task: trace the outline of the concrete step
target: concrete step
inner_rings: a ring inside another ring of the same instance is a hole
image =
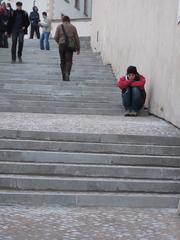
[[[25,107],[34,107],[39,108],[40,111],[42,107],[47,109],[47,112],[49,108],[60,108],[58,107],[65,108],[74,108],[78,109],[79,108],[84,109],[82,108],[91,109],[99,109],[99,110],[103,109],[118,110],[116,111],[123,110],[122,104],[121,106],[120,103],[107,103],[109,102],[104,103],[94,102],[95,103],[87,102],[81,102],[75,101],[77,102],[70,101],[70,99],[66,101],[41,101],[23,100],[19,100],[13,99],[15,100],[6,99],[2,100],[0,97],[1,101],[0,105],[3,106],[9,106],[13,107],[20,106],[21,104]]]
[[[42,141],[34,140],[27,140],[5,139],[0,139],[0,149],[23,150],[31,150],[46,151],[75,152],[94,153],[117,154],[127,154],[150,155],[173,156],[180,156],[180,150],[179,146],[171,146],[151,145],[147,144],[143,145],[131,144],[123,144],[101,143],[84,143],[80,142],[50,141],[46,141],[40,140]]]
[[[43,151],[9,150],[0,150],[0,161],[5,162],[3,161],[10,162],[22,162],[22,164],[27,162],[35,163],[39,163],[70,164],[76,164],[101,165],[106,165],[117,166],[121,165],[128,166],[133,166],[154,167],[161,167],[180,168],[180,156],[166,156],[156,155],[158,156],[131,154],[132,155],[124,154],[111,154],[89,153],[65,152],[55,152]]]
[[[7,174],[28,175],[39,176],[43,176],[74,177],[83,177],[94,178],[94,177],[115,178],[141,179],[174,180],[180,180],[180,168],[155,167],[125,166],[121,165],[117,166],[91,164],[70,164],[40,163],[32,163],[28,162],[24,163],[20,162],[6,162],[0,161],[0,174]]]
[[[81,133],[71,133],[63,132],[33,131],[16,130],[0,129],[0,138],[3,139],[11,139],[30,140],[59,141],[80,142],[85,143],[83,142],[99,143],[122,144],[127,143],[125,144],[146,145],[150,145],[173,146],[177,146],[177,148],[180,144],[180,137],[164,136],[159,136],[137,135],[131,135],[111,134]]]
[[[22,191],[4,190],[0,190],[0,204],[23,204],[38,205],[42,206],[42,204],[47,204],[49,205],[56,204],[60,206],[83,207],[94,207],[96,206],[115,207],[144,208],[177,208],[178,203],[179,201],[180,195],[176,194],[165,194],[129,193],[108,193],[92,192],[88,193],[80,192],[62,192],[58,191],[54,192],[50,191]]]
[[[125,192],[134,193],[132,192],[159,193],[169,193],[180,194],[180,180],[164,180],[140,179],[108,178],[104,178],[96,177],[92,178],[84,177],[64,177],[44,176],[24,175],[4,174],[0,174],[0,189],[28,190],[49,191],[67,191],[104,192],[119,192],[117,193]]]
[[[102,109],[96,108],[69,108],[58,107],[46,108],[47,107],[40,108],[39,106],[35,107],[18,105],[13,104],[13,107],[12,105],[4,104],[0,105],[0,112],[19,112],[30,113],[28,112],[34,113],[38,113],[57,114],[79,114],[84,115],[82,114],[89,115],[104,115],[109,116],[107,115],[114,116],[118,116],[122,115],[124,111],[123,112],[120,108],[119,110],[115,109],[110,109],[106,108]]]
[[[104,97],[98,96],[94,97],[88,96],[90,97],[82,96],[78,96],[64,95],[66,96],[60,95],[59,96],[53,95],[47,95],[40,94],[42,95],[34,94],[30,94],[10,93],[10,91],[5,93],[2,92],[4,91],[0,89],[0,100],[7,100],[5,99],[13,100],[24,100],[43,101],[57,101],[64,102],[69,101],[76,102],[95,103],[107,103],[111,104],[115,102],[116,104],[120,104],[118,103],[122,101],[121,100],[119,97],[108,96],[110,97]]]

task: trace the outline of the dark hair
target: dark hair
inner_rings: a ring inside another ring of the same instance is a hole
[[[22,6],[23,5],[22,2],[16,2],[16,6]]]
[[[41,13],[45,16],[47,16],[47,12],[43,12]]]
[[[65,22],[69,22],[70,24],[70,18],[67,16],[63,16],[63,17],[62,21]]]

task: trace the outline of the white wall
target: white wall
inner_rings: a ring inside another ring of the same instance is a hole
[[[81,20],[77,20],[75,21],[71,21],[72,24],[77,28],[78,34],[80,37],[84,37],[91,36],[91,32],[92,24],[90,20],[85,20],[87,21]],[[51,32],[52,38],[55,34],[55,32],[58,25],[62,23],[60,22],[53,22],[52,26],[52,30]]]
[[[147,83],[146,87],[148,94],[147,102],[151,112],[167,120],[180,127],[180,82],[179,78],[180,74],[180,25],[177,25],[177,18],[178,4],[179,0],[97,0],[93,0],[92,27],[92,46],[95,51],[101,51],[105,63],[111,63],[115,72],[118,77],[126,72],[126,68],[130,65],[136,65],[140,73],[143,73],[147,79]],[[99,40],[97,37],[99,31]]]

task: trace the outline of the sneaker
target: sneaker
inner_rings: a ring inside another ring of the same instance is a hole
[[[130,114],[131,117],[136,117],[137,116],[137,112],[135,111],[131,111]]]
[[[16,60],[12,60],[11,63],[11,64],[15,64],[16,62]]]
[[[131,114],[130,110],[126,110],[124,114],[124,116],[130,116],[130,112]]]
[[[21,57],[17,58],[19,59],[19,63],[22,63],[22,58]]]
[[[70,81],[70,78],[68,73],[65,73],[65,77],[64,81]]]

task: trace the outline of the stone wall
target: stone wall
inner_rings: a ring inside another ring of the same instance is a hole
[[[147,83],[146,87],[148,95],[146,104],[149,106],[151,112],[167,120],[180,127],[180,82],[179,78],[180,74],[180,25],[177,25],[178,0],[110,0],[93,0],[92,32],[92,46],[95,51],[101,52],[105,63],[111,63],[117,76],[124,74],[128,65],[136,65],[140,73],[143,73],[147,79]]]

